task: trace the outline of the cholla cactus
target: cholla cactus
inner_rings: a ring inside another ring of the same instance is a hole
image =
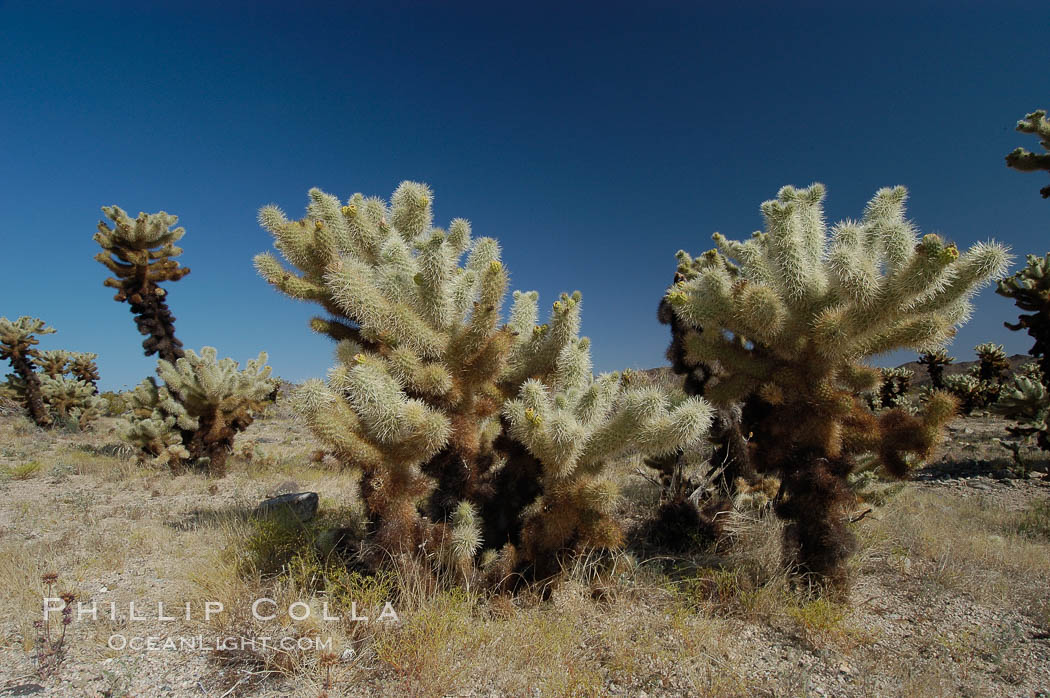
[[[56,422],[76,425],[77,429],[84,430],[93,421],[102,415],[105,408],[105,402],[96,395],[94,387],[89,383],[62,375],[52,377],[46,374],[40,377],[42,394],[47,404],[55,413]]]
[[[124,394],[111,391],[106,391],[99,396],[105,401],[104,412],[107,416],[116,417],[123,415],[130,407],[130,405]]]
[[[622,378],[613,373],[591,378],[587,339],[568,343],[556,359],[554,376],[549,385],[530,379],[523,384],[518,398],[507,402],[503,412],[509,424],[509,435],[526,446],[543,464],[542,494],[527,510],[521,542],[528,558],[540,560],[545,552],[560,550],[572,542],[589,547],[618,547],[622,530],[612,517],[617,491],[608,481],[598,477],[605,463],[634,450],[657,456],[670,454],[682,445],[695,442],[711,423],[711,410],[706,404],[689,399],[674,406],[662,390],[652,387],[624,390]]]
[[[14,402],[20,405],[25,404],[25,382],[15,374],[7,374],[3,383],[0,383],[0,397]]]
[[[1003,345],[991,343],[982,343],[974,348],[979,360],[977,368],[977,378],[995,383],[1001,383],[1010,369],[1009,363]]]
[[[1012,276],[998,281],[997,293],[1013,299],[1016,305],[1023,311],[1016,324],[1005,323],[1006,327],[1015,331],[1023,329],[1035,340],[1034,346],[1029,350],[1029,354],[1036,358],[1044,379],[1050,382],[1050,253],[1041,258],[1032,254],[1026,257],[1026,266]]]
[[[174,319],[165,300],[166,292],[158,284],[165,281],[177,281],[190,272],[173,258],[181,254],[182,250],[174,244],[185,232],[182,227],[172,229],[178,218],[162,211],[154,214],[141,213],[134,221],[118,206],[101,207],[103,212],[114,224],[112,230],[104,221],[100,221],[94,239],[105,250],[96,255],[95,259],[106,266],[115,276],[105,279],[104,285],[117,289],[115,300],[129,303],[140,334],[148,336],[143,345],[147,357],[156,353],[161,359],[173,362],[183,355],[182,344],[174,335]]]
[[[914,374],[911,370],[904,368],[880,369],[881,383],[878,394],[878,406],[885,408],[897,408],[907,406],[907,394],[910,387],[910,381]]]
[[[52,421],[45,406],[41,391],[39,375],[35,372],[32,360],[38,354],[32,347],[40,343],[35,334],[50,334],[55,332],[54,328],[46,327],[44,322],[38,319],[22,316],[13,322],[4,317],[0,317],[0,358],[10,361],[16,375],[22,382],[21,390],[24,394],[25,403],[34,422],[41,426],[49,426]]]
[[[229,358],[218,360],[215,348],[204,347],[199,356],[191,350],[174,364],[160,359],[157,371],[165,385],[159,388],[151,378],[139,385],[131,395],[131,424],[124,437],[160,462],[167,463],[175,472],[187,467],[205,470],[212,476],[220,477],[225,474],[225,464],[236,434],[251,425],[255,414],[270,401],[276,385],[269,375],[265,352],[247,363],[244,370],[238,370],[238,363]]]
[[[922,353],[918,359],[918,363],[927,367],[928,376],[930,376],[932,388],[935,390],[945,389],[944,376],[944,368],[954,362],[954,357],[950,356],[945,349],[941,348],[935,350]]]
[[[901,348],[933,350],[950,338],[971,311],[969,300],[981,285],[1007,267],[1008,254],[999,244],[977,244],[965,255],[933,234],[920,238],[904,214],[905,188],[880,189],[860,222],[844,221],[827,232],[823,217],[824,186],[817,183],[806,189],[781,188],[777,199],[761,205],[767,228],[742,244],[715,234],[716,248],[696,259],[679,252],[679,280],[666,294],[677,318],[690,329],[682,339],[686,362],[709,367],[704,395],[718,406],[743,401],[745,426],[752,432],[751,455],[758,472],[781,475],[782,494],[776,510],[788,520],[787,544],[801,570],[833,582],[844,581],[844,562],[854,543],[844,522],[850,495],[846,479],[860,454],[874,453],[883,469],[896,476],[906,475],[912,458],[927,458],[956,406],[949,395],[935,391],[920,417],[895,408],[875,416],[856,395],[875,386],[878,373],[858,362],[867,357]]]
[[[946,390],[951,393],[959,400],[961,413],[968,415],[975,409],[983,409],[995,403],[999,396],[1001,388],[1009,370],[1009,363],[1002,345],[991,343],[984,343],[974,347],[978,358],[978,363],[971,367],[967,375],[955,375],[946,377],[943,382]]]
[[[71,352],[68,370],[74,377],[91,385],[96,393],[98,392],[97,387],[97,382],[99,378],[98,368],[95,362],[98,355],[94,353],[89,353]]]
[[[138,447],[143,457],[151,457],[155,463],[168,465],[175,471],[181,470],[183,463],[190,459],[190,454],[183,444],[183,434],[195,431],[198,423],[190,417],[183,406],[173,398],[165,387],[158,387],[154,378],[147,378],[132,390],[124,394],[124,403],[128,410],[125,416],[125,424],[120,433],[121,438]]]
[[[1009,167],[1023,172],[1040,171],[1050,171],[1050,152],[1038,153],[1032,153],[1020,146],[1006,156],[1006,162]],[[1046,119],[1047,112],[1043,110],[1036,110],[1017,122],[1016,131],[1036,135],[1044,149],[1050,151],[1050,121]],[[1043,198],[1050,198],[1050,185],[1042,188],[1040,192]]]
[[[455,218],[446,230],[432,226],[432,194],[425,185],[404,181],[389,202],[356,194],[344,206],[334,197],[312,188],[306,220],[290,221],[273,205],[262,209],[259,217],[293,270],[268,253],[256,256],[256,267],[266,280],[290,297],[319,303],[331,317],[313,319],[311,328],[338,341],[337,360],[326,382],[310,381],[295,395],[296,406],[336,459],[362,472],[361,489],[380,550],[448,549],[460,570],[485,548],[484,558],[504,570],[531,564],[534,573],[545,574],[560,551],[590,545],[614,545],[620,541],[619,527],[610,515],[616,492],[602,477],[607,461],[628,448],[660,453],[701,437],[708,419],[708,407],[695,399],[673,407],[653,391],[632,391],[615,375],[592,377],[588,341],[579,338],[580,294],[560,296],[546,324],[537,326],[537,294],[515,292],[508,325],[499,324],[508,279],[495,239],[472,239],[469,222]]]
[[[1004,384],[999,400],[994,407],[995,411],[1017,422],[1016,426],[1008,429],[1013,435],[1020,436],[1023,442],[1034,436],[1039,447],[1046,451],[1050,451],[1050,393],[1041,380],[1041,371],[1033,364],[1027,370],[1020,372],[1008,383]]]
[[[945,376],[944,380],[945,390],[951,394],[957,399],[959,410],[962,414],[969,415],[976,409],[987,405],[987,396],[989,392],[989,386],[970,373]]]
[[[174,364],[162,360],[158,362],[157,374],[164,380],[166,389],[180,404],[195,423],[194,432],[186,446],[191,458],[206,464],[209,474],[221,477],[225,472],[225,462],[237,433],[247,428],[254,421],[254,415],[272,401],[277,382],[269,378],[271,370],[266,364],[267,355],[262,351],[256,359],[247,361],[243,370],[238,370],[238,363],[229,357],[218,360],[216,349],[204,346],[199,356],[190,350]]]
[[[66,373],[66,369],[71,357],[70,352],[63,350],[47,350],[43,351],[36,351],[34,357],[34,364],[38,366],[44,374],[50,377],[55,378],[62,376]]]

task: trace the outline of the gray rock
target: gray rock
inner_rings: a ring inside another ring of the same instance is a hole
[[[318,510],[319,498],[317,492],[294,493],[284,494],[267,499],[260,503],[255,512],[257,516],[271,516],[283,513],[292,515],[301,521],[307,521],[313,518]]]

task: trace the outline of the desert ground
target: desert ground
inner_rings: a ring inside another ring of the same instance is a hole
[[[238,696],[405,695],[856,696],[1050,696],[1050,477],[1046,459],[1033,452],[1024,473],[995,442],[1005,423],[985,415],[956,419],[941,453],[905,485],[877,484],[857,504],[869,511],[853,524],[862,546],[853,560],[851,597],[843,602],[816,598],[793,586],[779,567],[779,523],[761,510],[734,514],[720,543],[673,556],[635,550],[578,559],[551,587],[502,596],[453,585],[436,590],[399,576],[366,577],[338,563],[324,533],[355,519],[354,477],[315,455],[317,443],[281,401],[239,438],[228,476],[218,481],[140,464],[116,436],[117,420],[106,417],[87,433],[40,429],[11,409],[0,419],[0,696]],[[255,517],[252,510],[267,496],[303,490],[320,494],[319,514],[308,523]],[[624,518],[642,519],[657,504],[658,492],[638,461],[625,461],[621,468]],[[99,608],[98,618],[72,618],[65,627],[58,612],[41,628],[43,597],[66,594]],[[170,650],[164,639],[198,637],[273,638],[270,646]],[[273,599],[276,618],[258,621],[251,613],[253,599]],[[154,638],[155,648],[123,649],[113,636]],[[222,602],[224,611],[204,619],[205,602]],[[322,638],[324,648],[299,649],[301,638]],[[376,619],[388,599],[398,618]],[[45,574],[57,575],[48,595]]]

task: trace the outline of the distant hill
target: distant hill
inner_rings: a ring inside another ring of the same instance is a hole
[[[652,383],[670,386],[681,386],[682,378],[673,373],[670,366],[662,366],[639,371],[637,373],[645,375]],[[911,388],[916,389],[931,383],[925,366],[914,361],[902,364],[898,367],[910,369],[914,375],[911,381]],[[967,373],[971,367],[976,366],[979,362],[976,360],[954,363],[945,368],[945,375],[951,375]],[[1007,357],[1011,372],[1016,372],[1020,366],[1034,360],[1029,354],[1017,354]]]

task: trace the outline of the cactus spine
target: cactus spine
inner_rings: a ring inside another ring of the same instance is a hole
[[[617,494],[605,477],[606,463],[630,447],[656,454],[700,438],[710,418],[708,406],[695,399],[672,405],[662,393],[629,389],[618,375],[592,376],[588,340],[578,338],[581,297],[564,293],[553,305],[547,323],[538,326],[537,293],[514,292],[508,325],[499,322],[509,279],[494,238],[472,238],[469,222],[455,218],[446,230],[432,226],[432,193],[426,185],[404,181],[388,202],[355,194],[345,203],[317,189],[310,190],[306,218],[291,222],[274,205],[261,209],[259,219],[292,269],[267,252],[254,260],[262,277],[287,296],[318,303],[329,315],[312,320],[311,328],[337,341],[337,361],[326,382],[310,381],[295,395],[296,406],[331,453],[347,466],[362,470],[361,488],[379,548],[394,552],[443,549],[462,572],[483,559],[504,570],[528,566],[538,576],[552,572],[561,551],[588,546],[608,547],[620,543],[620,528],[612,513]]]
[[[851,498],[846,479],[861,454],[871,454],[892,475],[905,476],[914,458],[927,458],[936,443],[942,425],[954,414],[955,399],[935,391],[919,417],[895,408],[876,415],[858,398],[858,392],[874,388],[879,375],[861,363],[864,358],[899,348],[933,350],[950,338],[971,311],[969,300],[981,284],[1007,267],[1008,254],[999,244],[978,244],[964,254],[934,234],[919,238],[904,213],[905,188],[881,189],[868,205],[863,220],[838,223],[828,234],[823,217],[824,186],[817,184],[805,189],[782,187],[776,199],[761,205],[767,228],[742,244],[715,233],[716,248],[695,259],[679,252],[679,280],[665,295],[677,318],[689,329],[681,340],[687,365],[708,367],[704,394],[718,407],[743,402],[743,421],[753,436],[748,446],[756,470],[781,477],[782,489],[776,509],[787,521],[786,550],[802,572],[831,583],[845,582],[844,562],[854,544],[844,521]]]

